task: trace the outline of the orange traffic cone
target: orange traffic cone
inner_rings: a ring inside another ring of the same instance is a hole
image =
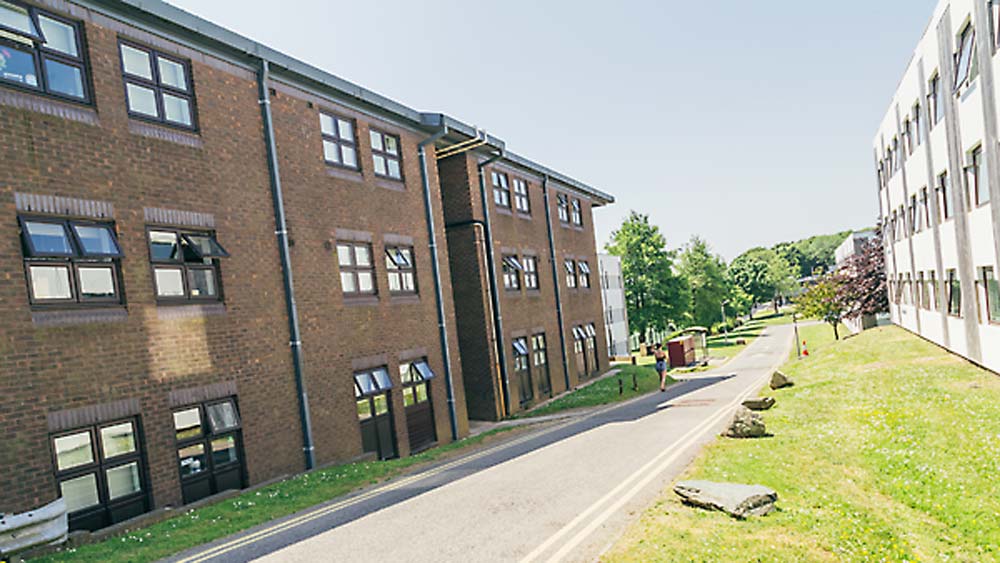
[[[803,347],[802,354],[804,356],[809,356],[809,354],[805,340],[803,340],[802,343],[802,349]]]

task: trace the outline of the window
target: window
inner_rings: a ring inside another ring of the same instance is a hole
[[[591,271],[589,265],[586,261],[579,261],[577,264],[579,272],[578,277],[578,286],[582,288],[591,288],[591,283],[590,279]]]
[[[363,452],[375,452],[381,460],[388,459],[396,457],[394,426],[392,421],[390,392],[393,386],[386,368],[381,367],[356,373],[354,379],[356,408],[360,426]]]
[[[189,63],[132,43],[120,42],[119,46],[129,114],[133,116],[187,128],[195,129],[194,102]]]
[[[182,231],[155,227],[148,231],[150,255],[153,270],[156,299],[163,301],[211,300],[222,300],[218,259],[230,256],[211,233]]]
[[[90,96],[82,37],[82,27],[79,22],[64,19],[35,8],[4,0],[0,0],[0,82],[76,101],[89,102]]]
[[[975,51],[974,38],[975,34],[973,26],[970,23],[963,28],[958,41],[959,50],[955,57],[955,81],[953,88],[956,90],[966,85],[974,79],[978,73],[978,63]]]
[[[415,266],[412,247],[398,247],[392,246],[385,249],[390,294],[417,294]]]
[[[532,363],[534,371],[539,375],[538,382],[539,392],[550,396],[551,392],[550,377],[547,356],[547,348],[546,337],[544,333],[540,333],[531,336],[532,354]]]
[[[912,118],[913,127],[914,145],[919,146],[922,142],[921,119],[921,108],[919,103],[914,105],[912,112],[913,117]]]
[[[520,212],[527,214],[531,213],[530,205],[530,201],[528,193],[528,184],[525,180],[514,178],[513,183],[514,201],[515,209]]]
[[[581,200],[574,198],[571,203],[572,203],[571,212],[571,221],[574,225],[581,226],[583,225],[582,213],[581,208]]]
[[[938,176],[938,184],[936,188],[938,203],[938,217],[939,223],[951,218],[951,212],[949,194],[949,179],[946,171]]]
[[[339,242],[337,246],[337,252],[342,291],[346,295],[360,295],[365,294],[374,295],[378,292],[375,283],[375,266],[372,257],[371,245],[364,242]]]
[[[990,0],[990,21],[992,36],[992,43],[995,50],[1000,45],[1000,3],[996,0]]]
[[[370,133],[370,138],[375,175],[396,180],[402,180],[400,137],[372,129]]]
[[[357,148],[357,143],[355,135],[355,121],[323,112],[319,114],[324,158],[328,164],[354,169],[358,169]]]
[[[575,261],[571,260],[565,260],[564,264],[566,271],[566,284],[567,288],[577,288],[576,266]]]
[[[71,530],[95,530],[130,518],[149,510],[145,465],[142,459],[141,437],[135,419],[126,419],[94,426],[80,428],[53,436],[51,440],[57,486],[60,495],[66,502]]]
[[[531,290],[535,290],[539,289],[539,281],[537,269],[537,258],[534,256],[523,256],[521,260],[521,264],[523,268],[524,284],[525,288]]]
[[[929,301],[926,290],[927,288],[924,272],[920,272],[917,276],[917,285],[916,289],[917,297],[917,305],[923,309],[928,309]]]
[[[120,260],[123,256],[112,225],[82,221],[20,217],[19,221],[30,302],[35,305],[101,305],[118,304],[122,302],[119,277]]]
[[[911,122],[909,118],[905,118],[903,122],[903,133],[902,131],[904,142],[908,155],[912,155],[914,146],[913,131]]]
[[[931,220],[929,194],[928,189],[925,187],[920,190],[920,199],[919,216],[920,230],[923,230],[931,226]]]
[[[968,200],[976,206],[982,206],[989,202],[990,198],[988,184],[986,180],[988,176],[984,170],[984,163],[983,158],[982,145],[972,150],[969,156],[969,164],[966,169],[967,192]]]
[[[214,401],[193,405],[174,411],[173,415],[175,430],[177,458],[184,502],[189,503],[225,490],[243,488],[245,484],[241,437],[241,420],[235,400],[231,397],[220,401]]]
[[[916,233],[919,229],[918,221],[919,215],[916,195],[911,195],[910,197],[908,209],[908,217],[909,228],[908,235],[911,236]]]
[[[566,223],[570,222],[569,211],[569,199],[567,195],[563,194],[557,194],[557,203],[558,217],[561,222]]]
[[[939,295],[938,293],[939,289],[935,271],[930,271],[928,274],[928,287],[929,301],[928,306],[930,310],[938,311],[940,310]]]
[[[943,106],[940,102],[940,75],[934,74],[929,81],[928,86],[928,113],[930,118],[929,127],[932,129],[934,125],[940,122],[943,116]]]
[[[993,267],[984,267],[981,271],[982,282],[984,289],[986,303],[985,308],[987,317],[990,323],[1000,323],[1000,284],[998,284]]]
[[[516,256],[512,255],[507,255],[502,258],[502,264],[503,280],[505,289],[513,291],[519,290],[521,286],[521,273],[524,269],[523,266]]]
[[[507,175],[496,171],[490,173],[493,187],[493,192],[494,202],[497,207],[506,208],[511,208],[510,192]]]
[[[949,270],[947,274],[948,287],[948,314],[954,316],[961,316],[961,306],[962,300],[961,283],[955,270]]]
[[[400,365],[400,378],[403,388],[403,394],[404,406],[408,407],[419,404],[426,403],[429,399],[429,381],[435,376],[425,358],[414,362],[404,363]]]

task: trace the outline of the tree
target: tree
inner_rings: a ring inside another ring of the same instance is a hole
[[[840,273],[832,273],[824,276],[804,291],[796,300],[798,312],[805,317],[819,319],[831,325],[833,329],[835,338],[839,341],[839,326],[849,305],[845,297],[844,287],[847,281]]]
[[[773,301],[777,311],[779,297],[787,296],[797,288],[797,279],[792,265],[773,250],[759,247],[747,251],[735,259],[730,266],[730,274],[733,281],[747,294],[751,297],[753,304],[769,301]]]
[[[648,216],[632,211],[619,229],[612,233],[612,241],[605,247],[609,253],[622,258],[622,274],[625,285],[626,307],[632,329],[637,331],[643,342],[648,330],[666,330],[671,323],[681,320],[687,308],[686,287],[682,279],[675,274],[673,268],[674,254],[667,249],[666,241],[657,226],[650,224]]]
[[[696,325],[710,327],[721,319],[721,303],[728,298],[728,294],[725,263],[721,257],[712,253],[710,247],[706,241],[694,235],[681,253],[678,262],[678,273],[684,279],[689,290],[689,302],[688,311],[690,320]]]
[[[889,304],[881,230],[876,229],[876,236],[865,243],[860,251],[849,258],[839,271],[845,280],[842,290],[843,294],[842,298],[847,306],[844,317],[852,320],[867,315],[875,315],[889,311]]]

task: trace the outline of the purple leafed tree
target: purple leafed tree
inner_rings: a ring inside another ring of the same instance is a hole
[[[875,237],[866,242],[860,252],[850,257],[838,273],[843,281],[840,285],[841,300],[847,307],[843,318],[854,319],[867,315],[873,315],[889,312],[889,304],[882,237],[879,229]]]

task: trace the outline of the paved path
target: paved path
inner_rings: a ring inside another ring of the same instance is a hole
[[[592,561],[609,546],[635,514],[647,506],[691,461],[702,445],[716,438],[740,401],[763,386],[769,373],[787,358],[792,342],[790,326],[771,327],[721,371],[696,374],[667,390],[563,422],[558,422],[518,438],[361,493],[265,525],[172,558],[186,563],[259,560],[268,562],[357,561]]]

